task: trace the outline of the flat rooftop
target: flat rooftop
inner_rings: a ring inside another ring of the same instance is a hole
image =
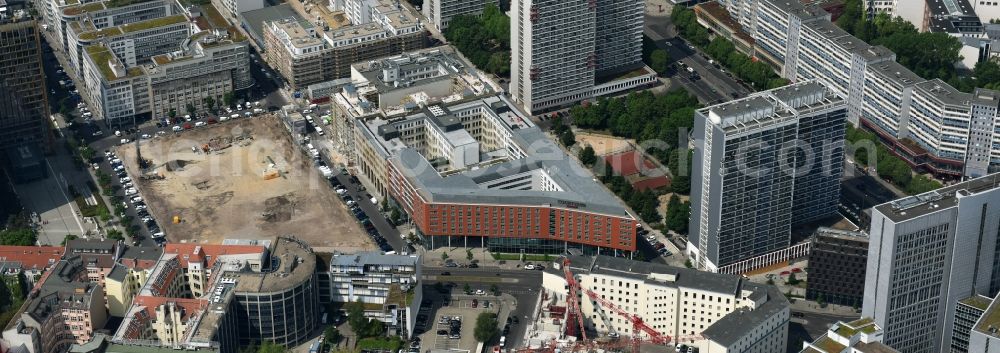
[[[263,46],[264,31],[264,27],[266,23],[279,20],[288,19],[296,21],[306,21],[303,17],[297,13],[290,3],[284,3],[274,6],[268,6],[255,10],[239,13],[245,28],[258,43],[258,45]]]
[[[371,140],[384,147],[387,159],[408,179],[425,200],[436,203],[495,204],[566,208],[581,211],[634,219],[623,203],[595,180],[591,172],[567,155],[536,126],[526,117],[516,110],[507,97],[501,95],[465,100],[445,105],[438,108],[456,111],[478,108],[485,122],[502,124],[503,134],[509,134],[510,143],[502,147],[499,155],[486,154],[484,161],[466,168],[449,170],[442,173],[416,149],[401,142],[399,138],[385,138],[389,135],[369,132]],[[543,173],[561,190],[517,189],[505,189],[487,188],[484,184],[509,176],[524,173]],[[415,119],[428,119],[429,115],[422,112],[402,120],[394,120],[393,123]],[[366,125],[363,129],[369,131],[379,131],[377,126]],[[458,119],[454,115],[446,114],[437,118]],[[456,122],[460,128],[462,122]]]
[[[998,305],[998,301],[994,299],[987,309],[976,323],[973,329],[981,333],[994,337],[1000,337],[1000,305]]]
[[[261,273],[247,272],[227,272],[222,275],[227,278],[235,278],[237,282],[234,288],[235,292],[275,292],[291,288],[298,285],[314,274],[316,267],[316,258],[311,248],[300,240],[280,236],[275,242],[270,253],[273,268],[268,272]]]
[[[929,214],[946,210],[957,206],[960,197],[990,192],[1000,192],[1000,172],[959,183],[918,195],[903,198],[875,206],[874,209],[896,223],[902,222]]]
[[[980,33],[984,31],[984,27],[975,10],[968,0],[926,0],[927,11],[929,12],[929,26],[928,30],[932,32],[956,33]]]
[[[945,104],[956,105],[967,105],[973,96],[969,94],[958,90],[940,79],[933,79],[918,83],[916,86],[919,90],[923,91]]]
[[[926,80],[911,71],[907,68],[895,61],[886,61],[867,66],[868,70],[872,71],[897,84],[903,86],[911,86],[926,81]]]
[[[984,311],[988,308],[992,301],[993,300],[989,298],[978,294],[959,300],[960,303]]]
[[[720,127],[728,133],[740,133],[770,126],[792,123],[797,115],[815,110],[827,109],[843,104],[843,99],[815,80],[802,82],[766,91],[758,92],[743,98],[700,109],[698,113],[708,118],[711,123]]]

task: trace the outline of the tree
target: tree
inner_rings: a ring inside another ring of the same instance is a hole
[[[109,222],[112,218],[112,216],[110,212],[107,208],[107,207],[102,204],[102,205],[98,207],[97,211],[97,215],[100,220],[105,223]]]
[[[228,107],[228,106],[232,106],[235,96],[233,92],[226,92],[223,96],[222,101],[223,99],[223,104]]]
[[[333,345],[338,343],[342,339],[342,335],[341,335],[339,330],[337,330],[336,326],[331,325],[326,327],[324,331],[324,343],[328,345]]]
[[[106,232],[106,237],[107,239],[118,240],[123,240],[125,239],[121,231],[117,229],[111,229]]]
[[[441,256],[442,260],[447,260],[449,257],[447,253],[443,251]]]
[[[662,75],[668,71],[670,58],[668,52],[662,49],[656,49],[651,53],[650,58],[650,67],[658,73]]]
[[[800,283],[800,280],[797,279],[795,275],[795,273],[790,273],[786,281],[786,284],[794,286]]]
[[[346,304],[345,307],[347,314],[347,321],[353,333],[360,338],[365,337],[371,337],[366,334],[370,331],[369,324],[369,319],[365,315],[364,305],[359,298],[357,301]]]
[[[463,291],[467,294],[471,294],[472,292],[471,286],[467,283],[466,282],[463,286]]]
[[[591,166],[595,164],[597,160],[594,149],[589,144],[579,151],[579,156],[580,162],[587,166]]]
[[[494,296],[498,296],[500,295],[500,291],[497,285],[495,284],[491,284],[490,291]]]
[[[203,101],[208,111],[214,114],[216,110],[215,109],[216,102],[214,98],[210,97],[207,97],[203,99]]]
[[[474,336],[477,341],[485,343],[489,342],[496,338],[499,332],[496,318],[496,314],[489,312],[485,312],[480,314],[477,318],[474,332]]]
[[[470,249],[466,249],[466,257],[469,261],[473,260],[474,256],[471,250]]]
[[[686,259],[684,265],[688,268],[693,268],[693,265],[690,259]]]
[[[448,27],[444,32],[445,37],[476,66],[488,72],[501,76],[508,76],[510,68],[510,48],[509,44],[510,36],[510,19],[495,5],[489,4],[485,7],[481,16],[469,15],[461,15],[452,17]]]
[[[570,147],[576,143],[575,136],[571,129],[566,129],[564,133],[560,135],[560,141],[564,146],[569,147]]]
[[[86,161],[90,161],[94,158],[95,154],[95,152],[91,147],[84,145],[79,148],[79,153],[81,158]]]
[[[188,103],[187,105],[186,103],[186,110],[189,115],[195,115],[196,111],[197,111],[196,107],[192,104]]]
[[[172,122],[174,120],[177,114],[177,111],[173,108],[171,108],[168,112],[168,116]]]
[[[32,246],[36,244],[37,239],[34,231],[28,228],[17,228],[15,229],[9,229],[0,231],[0,245]]]
[[[394,225],[399,223],[401,220],[402,215],[398,208],[395,207],[394,206],[390,212],[390,219],[393,223]]]
[[[64,238],[61,243],[62,246],[64,246],[70,241],[78,239],[78,236],[73,234],[67,234]]]

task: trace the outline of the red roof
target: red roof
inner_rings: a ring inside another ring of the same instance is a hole
[[[640,158],[644,169],[654,169],[655,165],[648,160],[642,158],[636,151],[629,151],[616,154],[605,156],[605,161],[610,164],[613,170],[620,175],[625,176],[636,174],[640,172],[639,162]]]
[[[60,260],[65,251],[65,247],[41,246],[0,246],[0,262],[7,262],[5,263],[20,262],[23,269],[44,269],[54,264]]]
[[[255,245],[236,245],[202,244],[169,243],[164,247],[164,253],[173,253],[178,255],[181,267],[186,268],[191,261],[204,263],[207,268],[213,267],[216,259],[221,255],[248,254],[262,253],[266,250],[263,246]]]
[[[632,184],[634,189],[639,190],[657,189],[668,186],[671,184],[670,180],[664,176],[660,176],[637,181]]]
[[[155,318],[156,316],[155,309],[161,305],[172,302],[184,309],[184,314],[182,318],[186,319],[189,315],[203,311],[208,306],[208,301],[204,299],[169,298],[165,297],[145,296],[140,295],[133,298],[133,304],[139,306],[144,306],[144,308],[151,318]]]

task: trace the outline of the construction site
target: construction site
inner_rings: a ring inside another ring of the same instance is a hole
[[[318,249],[329,248],[347,252],[376,249],[374,245],[323,178],[294,144],[278,118],[269,116],[201,127],[118,147],[119,154],[145,202],[171,242],[219,243],[228,238],[251,239],[269,239],[279,235],[294,235]]]

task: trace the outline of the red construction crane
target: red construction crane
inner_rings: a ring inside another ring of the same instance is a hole
[[[671,337],[663,334],[650,327],[638,316],[619,307],[591,290],[581,287],[570,269],[570,263],[569,259],[563,259],[563,266],[564,273],[569,289],[569,295],[567,299],[567,333],[571,335],[577,328],[573,326],[574,320],[570,320],[570,315],[575,315],[581,334],[581,342],[585,344],[589,342],[586,336],[579,303],[578,291],[582,291],[589,298],[602,308],[609,310],[631,322],[633,327],[631,340],[631,352],[639,353],[639,346],[643,341],[659,345],[666,345],[671,341]],[[643,339],[642,333],[648,334],[648,339]]]

